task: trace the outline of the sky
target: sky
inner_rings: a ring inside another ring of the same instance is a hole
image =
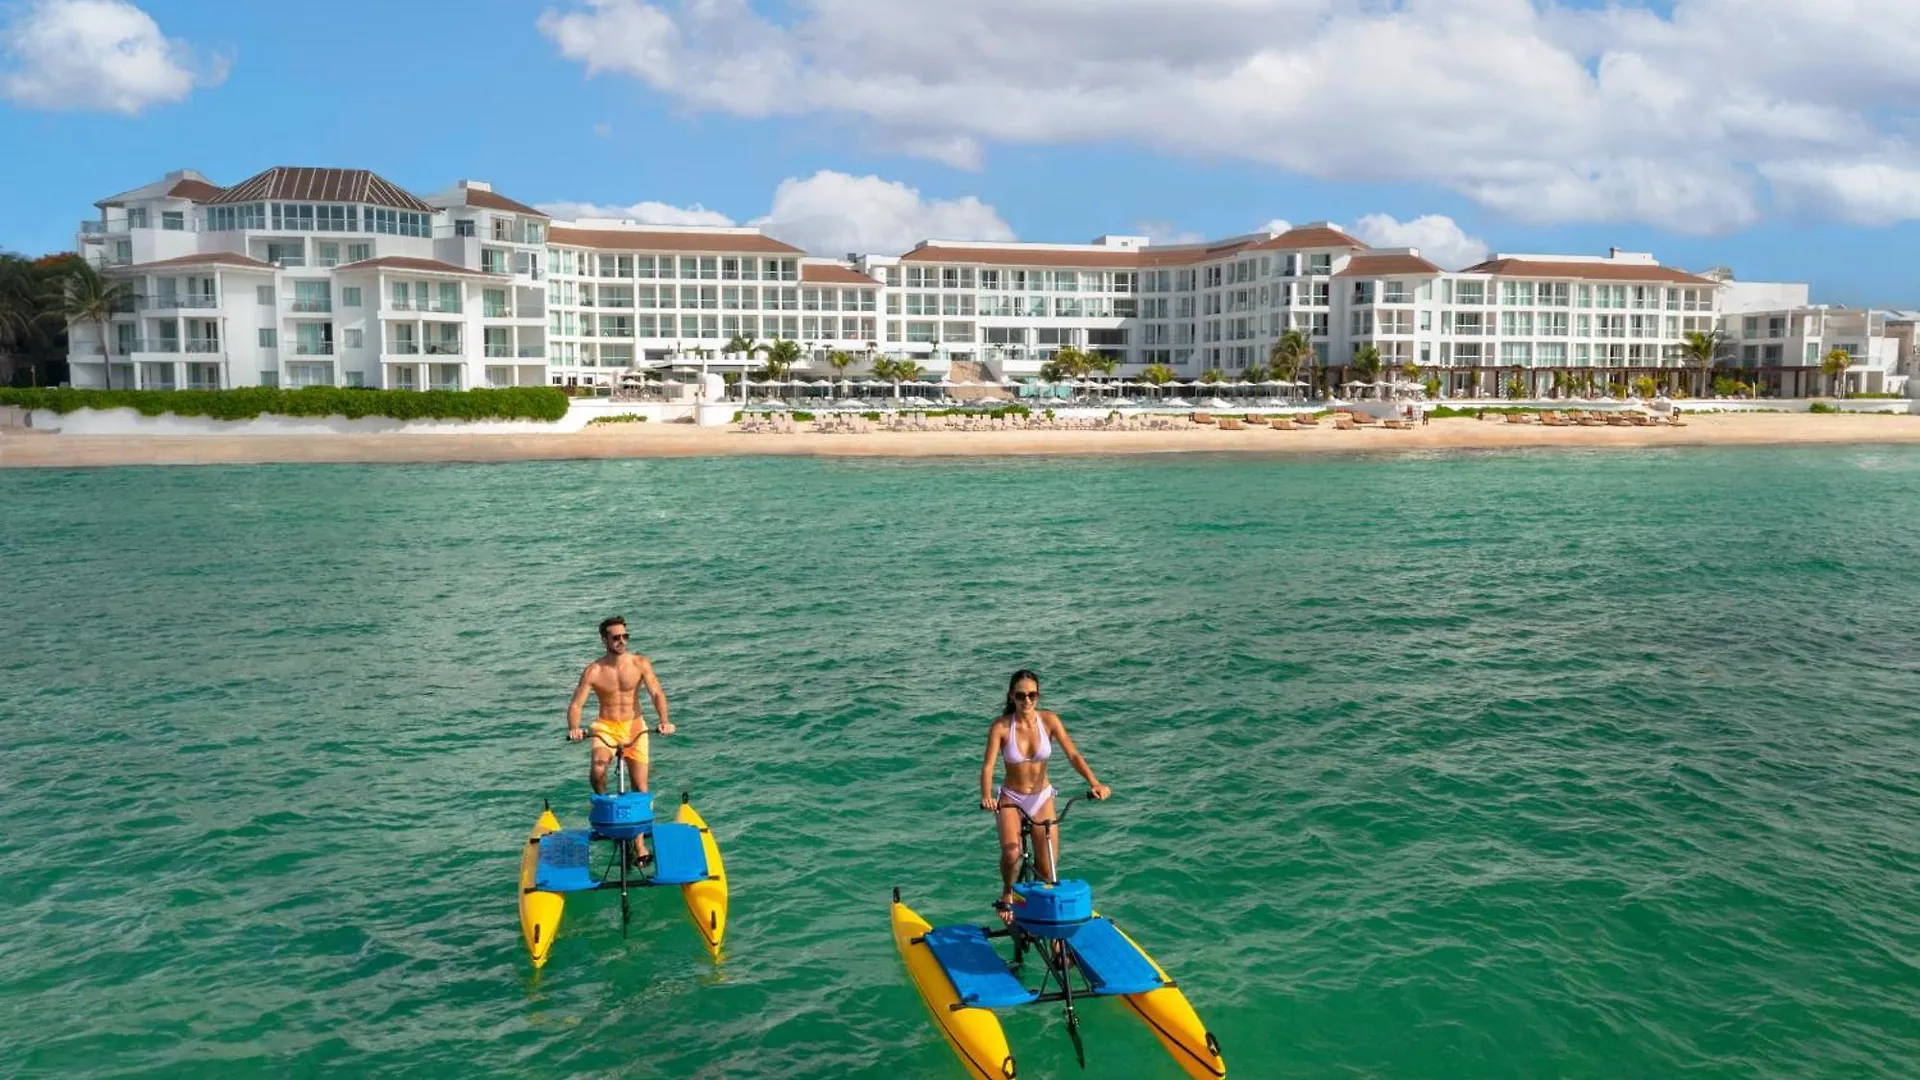
[[[1498,252],[1646,251],[1687,270],[1729,266],[1741,280],[1811,281],[1816,303],[1920,306],[1920,144],[1914,136],[1920,89],[1920,5],[1911,0],[1581,0],[332,0],[319,7],[222,0],[0,0],[0,248],[31,254],[68,249],[94,201],[188,167],[226,185],[278,164],[368,168],[422,195],[470,177],[561,216],[595,214],[666,223],[754,224],[818,254],[901,251],[924,238],[1084,242],[1110,232],[1177,242],[1326,219],[1378,246],[1411,246],[1453,268]]]

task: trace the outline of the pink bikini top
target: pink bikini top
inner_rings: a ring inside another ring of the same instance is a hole
[[[1035,751],[1031,757],[1022,756],[1019,749],[1017,734],[1017,719],[1010,719],[1003,753],[1006,764],[1023,764],[1031,762],[1044,762],[1050,758],[1052,748],[1045,721],[1041,720],[1038,726],[1038,743]]]

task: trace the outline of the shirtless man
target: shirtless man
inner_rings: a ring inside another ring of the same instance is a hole
[[[637,703],[638,691],[644,685],[659,719],[657,731],[665,737],[676,730],[669,720],[666,697],[647,658],[628,651],[629,630],[621,617],[611,617],[600,623],[599,631],[606,653],[586,666],[575,689],[567,711],[568,739],[580,742],[589,732],[582,729],[582,709],[590,689],[598,699],[598,716],[589,729],[594,738],[589,779],[595,793],[606,794],[606,770],[617,752],[626,760],[637,792],[648,792],[649,774],[648,729]]]

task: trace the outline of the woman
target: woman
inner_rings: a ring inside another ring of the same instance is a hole
[[[1023,669],[1013,674],[1002,713],[990,726],[981,780],[981,809],[997,812],[1003,892],[994,907],[1006,923],[1011,921],[1012,886],[1019,866],[1021,814],[1037,823],[1033,829],[1037,870],[1044,880],[1054,880],[1057,855],[1054,790],[1048,779],[1047,764],[1057,743],[1071,765],[1088,782],[1092,799],[1104,800],[1111,790],[1099,782],[1073,743],[1056,713],[1038,709],[1039,687],[1036,673]],[[993,781],[996,756],[1005,756],[1005,776],[996,793]]]

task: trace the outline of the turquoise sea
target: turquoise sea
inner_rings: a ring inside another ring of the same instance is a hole
[[[1192,456],[952,461],[725,459],[416,467],[279,467],[0,472],[0,911],[0,1074],[17,1077],[958,1078],[894,954],[886,925],[891,886],[934,921],[984,918],[997,886],[990,818],[973,808],[984,732],[1013,668],[1029,665],[1115,798],[1073,812],[1062,860],[1180,981],[1241,1078],[1916,1077],[1920,1061],[1920,450],[1858,447],[1273,459]],[[575,898],[547,971],[531,975],[515,921],[513,873],[541,800],[580,822],[587,751],[561,742],[564,705],[602,617],[617,612],[657,665],[682,733],[654,741],[656,792],[691,790],[726,852],[734,902],[725,962],[709,963],[673,894],[637,896],[633,940],[621,942],[615,899]],[[1090,1079],[1179,1076],[1145,1030],[1110,1001],[1086,1007]],[[1058,1013],[1034,1007],[1004,1017],[1024,1077],[1079,1076]]]

